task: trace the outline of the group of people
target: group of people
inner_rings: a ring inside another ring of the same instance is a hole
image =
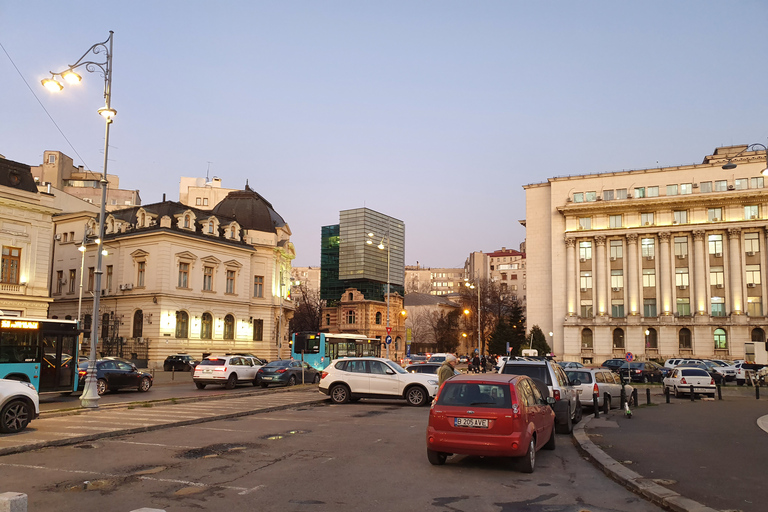
[[[473,357],[467,356],[469,362],[468,367],[468,372],[481,373],[479,372],[486,373],[489,362],[492,369],[497,361],[496,355],[487,357],[484,355],[480,356],[476,354]],[[441,366],[438,371],[438,378],[439,384],[454,375],[454,371],[459,359],[455,355],[449,354]]]

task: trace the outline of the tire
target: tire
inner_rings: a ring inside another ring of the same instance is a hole
[[[529,443],[528,450],[525,456],[521,458],[520,463],[520,471],[524,473],[533,473],[535,469],[535,460],[536,456],[535,447],[535,440],[532,436]]]
[[[206,385],[205,383],[197,382],[195,382],[196,387],[201,390],[204,389],[205,389]]]
[[[252,382],[252,385],[255,387],[259,385],[260,383],[258,379],[256,378],[254,378]]]
[[[611,396],[609,395],[605,395],[604,398],[604,410],[606,413],[611,410]]]
[[[97,382],[96,389],[97,387],[97,392],[99,396],[103,395],[107,390],[107,383],[105,379],[98,379]]]
[[[296,384],[296,377],[292,375],[291,375],[288,381],[287,386],[295,386]]]
[[[407,402],[410,406],[419,407],[425,405],[427,401],[428,397],[426,390],[422,387],[417,385],[406,389],[405,396]]]
[[[225,386],[226,389],[233,389],[236,387],[237,383],[237,375],[233,373],[228,377]]]
[[[550,450],[554,450],[556,447],[556,439],[554,425],[553,427],[550,438],[547,442],[543,447],[543,449]]]
[[[141,392],[148,392],[152,385],[152,383],[148,377],[144,377],[140,380],[139,384],[138,389]]]
[[[676,386],[674,388],[674,394],[675,398],[682,398],[682,395]]]
[[[33,411],[28,402],[21,399],[15,399],[6,404],[0,412],[0,432],[5,433],[15,433],[20,431],[27,427],[32,418]]]
[[[745,380],[737,380],[737,385],[740,386],[744,386],[745,384]]]
[[[581,403],[579,398],[577,398],[576,407],[573,423],[577,424],[582,420],[583,416],[583,412]]]
[[[571,434],[573,427],[572,421],[569,410],[565,416],[565,421],[557,424],[557,432],[561,434]]]
[[[644,375],[642,378],[642,382],[646,384],[650,382],[649,378],[647,378],[649,377]]]
[[[312,383],[315,384],[319,384],[320,380],[320,375],[318,374],[316,374],[314,378]]]
[[[439,452],[427,449],[427,454],[429,462],[433,465],[444,465],[447,458],[447,454],[443,452]]]
[[[337,404],[344,404],[349,402],[351,393],[349,389],[345,385],[341,384],[336,384],[330,389],[329,394],[332,401]]]
[[[268,388],[268,384],[263,382],[259,384],[261,385],[260,386],[265,389]]]

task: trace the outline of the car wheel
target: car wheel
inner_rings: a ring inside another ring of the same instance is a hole
[[[611,407],[611,396],[606,394],[604,397],[604,412],[606,413],[610,411]]]
[[[645,376],[645,374],[642,378],[642,382],[647,384],[648,383],[650,382],[648,376]]]
[[[557,429],[558,433],[563,434],[570,434],[573,428],[572,421],[569,410],[565,415],[563,420],[557,424]]]
[[[205,389],[206,385],[205,383],[197,382],[195,382],[197,389]]]
[[[296,385],[296,377],[292,375],[289,379],[287,384],[288,386],[292,386]]]
[[[745,382],[745,380],[737,380],[737,385],[740,386],[744,386]]]
[[[316,374],[313,380],[313,384],[319,384],[320,380],[320,375],[318,374]]]
[[[413,386],[406,390],[406,400],[408,404],[412,406],[417,407],[421,406],[425,404],[427,400],[427,394],[425,389],[420,386]]]
[[[152,383],[149,378],[150,377],[143,377],[140,382],[138,388],[139,392],[148,392],[151,387]]]
[[[682,396],[682,395],[676,386],[674,388],[674,394],[675,398],[681,398]]]
[[[10,401],[0,412],[0,431],[4,433],[15,433],[21,431],[28,425],[32,418],[33,413],[28,403],[25,400],[18,399]]]
[[[535,468],[535,439],[531,437],[526,455],[521,459],[520,464],[521,462],[520,468],[521,472],[526,473],[533,473]]]
[[[543,447],[543,449],[550,450],[554,450],[556,446],[556,439],[554,426],[553,426],[549,440],[547,442]]]
[[[261,387],[266,389],[267,387],[268,389],[268,384],[263,382],[260,385]]]
[[[583,415],[582,406],[579,398],[577,398],[576,404],[576,408],[573,422],[574,424],[578,424],[582,419]]]
[[[429,462],[433,465],[441,465],[445,464],[447,458],[447,454],[443,452],[438,452],[433,450],[427,449],[427,454]]]
[[[225,386],[226,389],[233,389],[236,387],[237,383],[237,375],[233,373],[228,377]]]
[[[350,392],[346,385],[338,384],[333,386],[330,390],[330,397],[333,402],[337,404],[343,404],[347,403],[350,399]]]
[[[98,379],[97,382],[97,392],[99,396],[103,395],[106,392],[107,388],[107,383],[105,379]]]
[[[260,383],[258,378],[254,378],[252,382],[252,385],[255,387],[259,385]]]

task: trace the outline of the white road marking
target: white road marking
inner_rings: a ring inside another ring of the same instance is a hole
[[[177,448],[192,449],[199,448],[199,446],[194,446],[174,445],[158,443],[147,443],[127,441],[122,440],[108,439],[104,439],[99,442],[105,442],[118,443],[138,445],[147,446],[152,446],[172,448]]]
[[[248,489],[238,493],[240,495],[245,495],[250,494],[250,493],[260,489],[266,487],[265,485],[259,485],[255,487],[254,488]]]

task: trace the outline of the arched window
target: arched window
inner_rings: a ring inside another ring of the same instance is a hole
[[[381,312],[377,312],[375,316],[375,322],[377,325],[381,325],[382,321],[382,316]]]
[[[714,349],[727,349],[727,337],[726,332],[723,328],[719,328],[714,330]]]
[[[210,220],[208,224],[208,232],[209,234],[213,234],[214,232],[214,221],[212,220]]]
[[[230,238],[233,239],[235,239],[236,233],[236,229],[233,225],[231,228]]]
[[[190,226],[190,219],[189,215],[186,215],[184,219],[184,228],[189,228]]]
[[[757,343],[764,343],[765,341],[765,333],[763,329],[761,328],[756,328],[752,330],[751,335],[751,341]]]
[[[227,340],[234,340],[234,332],[235,320],[233,315],[229,314],[225,316],[224,323],[224,329],[223,338]]]
[[[133,338],[139,338],[143,336],[143,311],[139,309],[135,311],[133,318],[133,328],[132,332],[133,334]]]
[[[325,321],[327,326],[331,325],[330,324],[330,315],[328,314],[326,314]]]
[[[213,319],[211,314],[206,312],[202,314],[201,319],[201,339],[205,339],[210,340],[212,337],[212,331]]]
[[[645,330],[646,339],[645,337],[646,345],[646,349],[658,349],[658,336],[657,331],[653,328],[649,328]]]
[[[350,324],[354,324],[356,323],[355,312],[354,310],[349,310],[347,313],[347,323]]]
[[[188,313],[184,311],[176,311],[176,338],[188,338],[188,334],[189,320]]]
[[[692,344],[691,331],[687,328],[682,328],[679,332],[679,349],[692,350]]]
[[[348,295],[348,300],[352,301],[353,299],[353,293],[350,292]]]
[[[593,334],[591,329],[586,328],[582,330],[581,337],[582,345],[582,349],[593,349]]]
[[[145,215],[143,212],[140,216],[140,227],[144,227],[146,226],[145,221]]]
[[[624,332],[622,328],[618,328],[613,331],[613,349],[619,349],[623,350],[625,348],[624,337]]]

